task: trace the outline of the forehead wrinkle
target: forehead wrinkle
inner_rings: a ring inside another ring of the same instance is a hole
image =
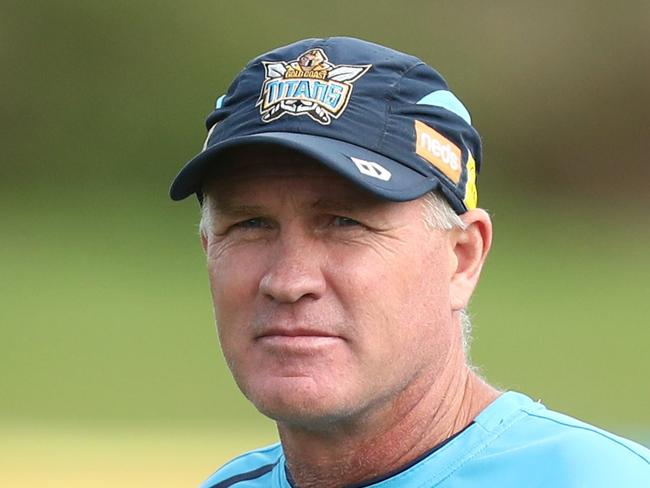
[[[340,200],[329,198],[318,198],[311,204],[311,208],[315,210],[328,211],[336,210],[351,211],[360,206],[358,205],[354,205],[348,200]]]
[[[263,211],[263,207],[256,205],[251,205],[231,203],[228,202],[224,203],[216,201],[214,207],[217,215],[230,216],[236,217],[239,216],[245,216],[255,214],[261,214]]]
[[[387,202],[381,200],[355,188],[350,184],[346,182],[338,190],[328,186],[328,192],[336,194],[332,196],[326,196],[318,190],[314,191],[312,185],[306,183],[304,197],[303,199],[293,191],[287,191],[283,189],[279,191],[279,198],[276,202],[283,201],[296,211],[305,210],[320,212],[337,213],[353,213],[385,206]],[[211,192],[212,203],[216,216],[229,217],[244,217],[252,215],[266,215],[270,210],[265,202],[256,201],[256,192],[238,192],[228,184],[222,192]]]
[[[349,212],[376,207],[386,202],[362,189],[335,172],[316,163],[298,164],[286,161],[263,164],[258,160],[254,162],[248,161],[242,165],[229,165],[219,173],[215,174],[205,187],[205,191],[213,201],[213,206],[221,215],[263,214],[266,207],[264,199],[268,197],[267,189],[274,188],[281,200],[291,202],[291,206],[297,209],[320,211],[332,211]],[[258,190],[264,193],[264,197],[258,194]]]

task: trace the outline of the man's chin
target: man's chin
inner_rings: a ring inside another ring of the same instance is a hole
[[[308,409],[301,408],[291,409],[266,409],[258,408],[258,411],[277,423],[278,427],[281,431],[287,429],[302,430],[312,432],[332,432],[333,426],[345,422],[346,424],[348,420],[344,412],[324,408],[318,409],[314,408]]]
[[[252,394],[245,394],[258,410],[262,414],[282,425],[313,430],[330,426],[335,423],[350,415],[349,408],[337,392],[329,391],[317,391],[312,388],[299,388],[297,384],[294,388],[272,388],[258,389]]]

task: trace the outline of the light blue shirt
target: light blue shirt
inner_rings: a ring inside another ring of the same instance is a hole
[[[431,488],[541,487],[564,488],[603,488],[650,487],[650,450],[638,444],[554,411],[520,393],[505,392],[478,415],[472,424],[456,437],[418,462],[384,479],[356,486],[372,488]],[[210,477],[200,488],[292,488],[286,474],[284,455],[280,443],[269,447],[249,452],[232,460]]]

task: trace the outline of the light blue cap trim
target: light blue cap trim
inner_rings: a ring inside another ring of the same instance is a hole
[[[469,124],[471,125],[471,118],[468,111],[459,99],[452,93],[446,90],[437,90],[425,96],[416,103],[440,107],[452,112],[465,120]]]
[[[216,101],[215,109],[219,109],[222,107],[224,99],[225,99],[225,95],[221,95]]]

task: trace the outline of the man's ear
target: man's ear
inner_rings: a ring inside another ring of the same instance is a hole
[[[455,229],[452,244],[456,267],[452,272],[450,288],[450,295],[452,310],[457,311],[467,307],[471,296],[478,282],[481,271],[491,245],[492,237],[492,225],[489,215],[482,209],[474,209],[468,211],[460,216],[466,225],[466,230]]]

